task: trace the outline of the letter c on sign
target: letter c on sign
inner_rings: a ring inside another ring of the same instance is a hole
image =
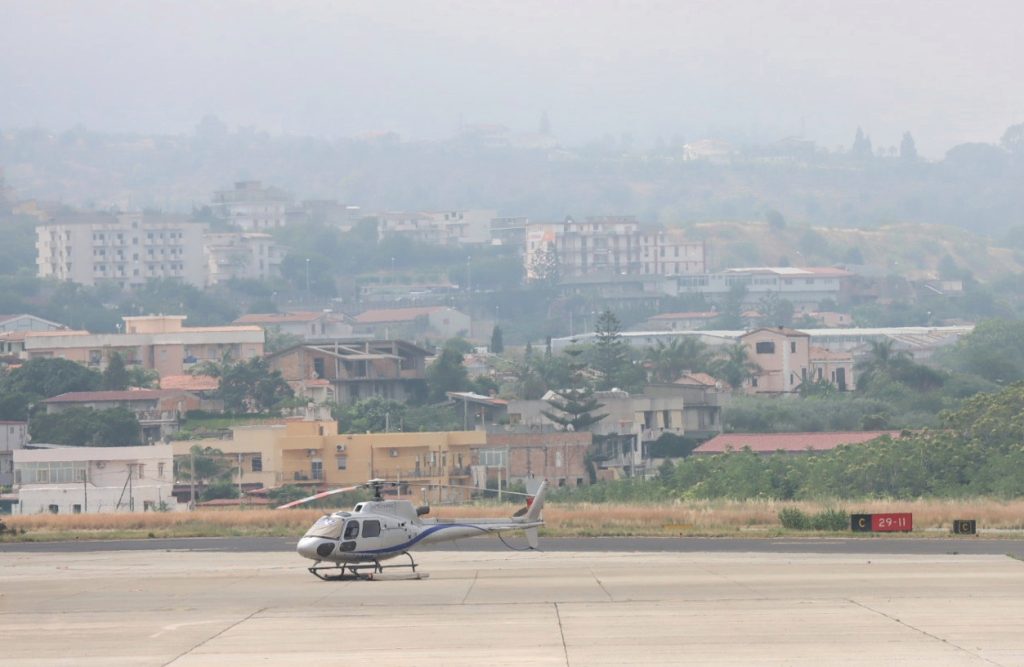
[[[859,527],[864,528],[866,527],[866,519],[862,517],[858,520],[858,523]]]

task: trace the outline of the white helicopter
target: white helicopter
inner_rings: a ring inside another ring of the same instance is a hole
[[[367,487],[373,491],[373,500],[357,503],[352,511],[340,511],[320,517],[297,543],[297,554],[315,561],[308,571],[323,580],[371,579],[388,568],[411,568],[414,578],[424,578],[424,574],[416,572],[417,564],[409,552],[415,546],[483,535],[514,531],[524,531],[530,550],[538,547],[538,529],[545,523],[541,517],[548,481],[543,481],[534,497],[527,496],[527,506],[508,518],[466,519],[422,519],[430,511],[428,506],[414,507],[409,500],[384,500],[381,494],[383,487],[398,483],[375,479],[364,484],[334,489],[281,505],[276,509],[286,509],[334,495]],[[408,556],[409,563],[382,565],[381,561],[400,556]]]

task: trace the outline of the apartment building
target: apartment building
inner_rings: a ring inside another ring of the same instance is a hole
[[[191,445],[216,448],[241,471],[241,478],[236,474],[234,481],[250,488],[254,486],[274,487],[286,484],[328,488],[360,484],[375,478],[407,483],[407,493],[420,494],[421,488],[439,484],[469,485],[472,480],[472,468],[480,459],[479,451],[487,449],[487,434],[481,431],[339,434],[337,421],[295,419],[281,424],[233,427],[230,438],[173,442],[175,456],[180,459],[188,456]],[[470,491],[456,489],[440,491],[434,488],[432,500],[465,499]]]
[[[245,232],[256,232],[270,230],[284,226],[287,221],[287,213],[292,198],[282,190],[264,185],[258,180],[236,182],[232,189],[215,192],[210,207],[216,217],[239,228]]]
[[[536,263],[544,253],[555,252],[560,276],[568,277],[607,272],[616,275],[684,275],[705,272],[705,247],[703,241],[686,240],[684,231],[659,228],[642,228],[634,218],[629,216],[589,217],[580,223],[570,217],[560,223],[527,223],[525,227],[526,241],[524,261],[528,276],[534,277]]]
[[[174,278],[199,287],[205,284],[205,262],[202,249],[205,224],[178,217],[153,213],[127,213],[115,214],[93,212],[57,215],[53,220],[37,225],[37,276],[88,285],[114,283],[123,289],[137,287],[154,278]]]
[[[401,212],[384,212],[374,216],[378,224],[378,233],[380,238],[393,237],[402,237],[417,242],[436,245],[478,245],[491,243],[491,223],[498,211],[483,209],[464,210]]]
[[[134,389],[122,391],[89,391],[64,393],[41,401],[47,414],[59,413],[72,408],[84,408],[98,410],[122,408],[132,412],[140,423],[143,442],[156,442],[177,432],[186,412],[199,409],[222,410],[224,405],[219,401],[204,401],[199,396],[182,390],[160,389]]]
[[[242,232],[240,233],[206,233],[203,238],[203,247],[205,262],[206,284],[210,286],[236,279],[245,279],[263,281],[279,276],[281,264],[286,253],[284,249],[276,243],[270,234],[258,232]]]
[[[827,300],[839,302],[844,299],[852,273],[845,270],[829,267],[753,267],[749,268],[735,268],[715,273],[704,273],[686,276],[681,275],[675,279],[675,294],[702,294],[712,300],[725,298],[736,286],[744,287],[743,304],[756,307],[763,298],[775,297],[791,302],[798,313],[809,313],[819,310],[819,304]]]
[[[105,369],[113,352],[118,352],[127,365],[138,364],[145,368],[155,370],[161,375],[181,375],[198,363],[205,361],[221,362],[225,357],[235,360],[246,360],[263,355],[265,334],[262,328],[254,326],[184,327],[185,316],[152,315],[124,317],[124,333],[110,334],[93,334],[87,331],[27,332],[24,339],[25,356],[29,359],[40,358],[62,358],[71,360],[101,371]]]

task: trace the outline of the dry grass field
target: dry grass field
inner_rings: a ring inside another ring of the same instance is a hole
[[[848,513],[913,512],[915,530],[940,534],[949,530],[954,519],[977,519],[979,530],[1024,530],[1024,500],[1006,501],[973,499],[956,501],[936,500],[899,501],[893,500],[839,501],[831,503],[760,501],[713,501],[656,505],[632,504],[552,504],[545,507],[546,534],[559,536],[765,535],[784,534],[779,518],[781,509],[795,508],[811,515],[827,509],[841,509]],[[299,536],[324,510],[310,509],[293,510],[247,509],[243,510],[203,510],[191,512],[83,515],[52,515],[46,514],[4,517],[3,521],[14,534],[8,533],[6,539],[33,540],[87,538],[218,536]],[[507,516],[513,509],[508,505],[435,506],[430,516],[441,518]]]

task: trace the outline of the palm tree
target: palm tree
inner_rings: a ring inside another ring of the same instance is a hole
[[[762,371],[761,366],[747,358],[747,347],[742,343],[736,343],[720,350],[719,356],[711,362],[711,369],[715,376],[725,381],[734,389],[742,386],[743,382],[756,376]]]
[[[866,388],[872,378],[883,373],[887,374],[899,367],[905,365],[911,360],[912,356],[908,351],[895,349],[895,341],[890,339],[879,341],[869,341],[869,348],[866,355],[856,363],[855,367],[859,375],[857,383],[858,387]]]
[[[645,350],[645,358],[653,379],[660,382],[673,382],[679,378],[684,371],[706,371],[709,366],[709,357],[707,345],[695,336],[679,336],[671,339],[667,344],[662,340],[656,341],[656,345]]]

